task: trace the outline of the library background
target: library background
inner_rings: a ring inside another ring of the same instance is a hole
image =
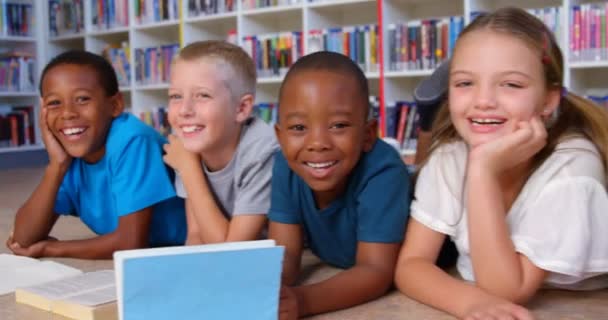
[[[38,80],[43,67],[53,56],[70,49],[83,49],[104,55],[114,66],[128,110],[164,134],[170,132],[166,117],[168,78],[171,58],[185,45],[197,40],[220,39],[240,45],[254,58],[258,71],[256,112],[269,123],[276,120],[279,85],[290,65],[305,54],[321,50],[331,50],[350,56],[365,71],[370,87],[370,101],[381,124],[380,136],[396,138],[405,157],[413,155],[416,144],[417,113],[412,95],[417,84],[450,55],[455,40],[462,29],[479,13],[510,5],[525,8],[545,22],[555,34],[565,55],[565,84],[569,90],[594,100],[604,107],[608,107],[608,2],[577,0],[178,0],[0,0],[0,168],[43,164],[46,156],[38,128],[39,101]]]

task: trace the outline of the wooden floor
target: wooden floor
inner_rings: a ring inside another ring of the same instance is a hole
[[[537,319],[608,319],[608,290],[591,292],[543,291],[530,305]],[[375,301],[354,308],[309,318],[317,320],[380,320],[403,319],[430,320],[453,319],[452,317],[409,299],[395,290],[384,297]],[[4,243],[11,229],[14,213],[17,209],[35,188],[43,173],[43,169],[24,169],[22,170],[0,171],[0,253],[7,253]],[[14,304],[14,294],[0,296],[0,320],[28,320],[65,319],[27,306]],[[61,218],[52,233],[56,237],[60,239],[80,239],[93,236],[76,218]],[[304,282],[315,282],[333,275],[339,270],[322,265],[308,252],[303,259],[305,278]],[[71,259],[55,259],[56,261],[74,266],[85,271],[112,268],[112,262],[108,260],[91,261]],[[0,282],[3,277],[0,273]]]

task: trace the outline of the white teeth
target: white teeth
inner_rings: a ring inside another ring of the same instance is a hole
[[[181,127],[182,131],[185,133],[190,133],[201,130],[203,128],[200,126],[192,125],[194,126],[185,126]]]
[[[328,162],[317,163],[307,162],[305,163],[306,165],[316,169],[322,168],[326,168],[331,166],[338,162],[336,161],[330,161]]]
[[[504,123],[504,120],[495,119],[487,118],[474,118],[470,120],[476,124],[500,124]]]
[[[85,129],[84,127],[79,127],[77,128],[69,128],[63,129],[63,133],[67,135],[73,135],[82,133]]]

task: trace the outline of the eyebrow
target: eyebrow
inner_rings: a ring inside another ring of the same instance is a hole
[[[292,118],[305,118],[306,116],[307,115],[303,112],[291,112],[286,114],[285,119],[288,120]]]
[[[521,71],[511,70],[509,71],[505,71],[498,74],[502,76],[513,74],[519,75],[529,79],[533,79],[532,78],[529,74]],[[456,70],[452,72],[451,71],[450,76],[461,74],[470,75],[472,74],[472,72],[461,70]]]

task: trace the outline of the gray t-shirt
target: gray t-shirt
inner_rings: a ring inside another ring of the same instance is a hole
[[[252,118],[244,125],[236,152],[226,167],[218,171],[209,172],[203,163],[203,168],[213,195],[219,207],[225,216],[229,219],[234,215],[249,214],[266,214],[270,208],[271,181],[274,152],[279,149],[273,128],[258,118]],[[176,192],[179,197],[188,198],[180,175],[177,174],[175,184]]]

